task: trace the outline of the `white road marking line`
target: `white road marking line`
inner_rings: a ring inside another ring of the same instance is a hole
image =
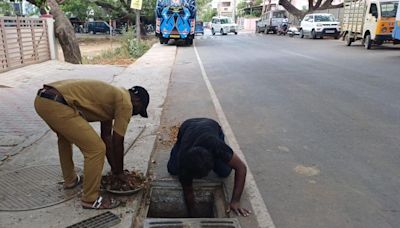
[[[306,55],[299,53],[287,50],[283,49],[285,50],[282,50],[282,52],[285,52],[289,54],[298,56],[309,59],[317,61],[320,59],[307,55]]]
[[[274,224],[258,188],[253,175],[248,165],[244,155],[240,148],[232,129],[225,115],[221,105],[211,84],[205,70],[195,45],[193,45],[196,56],[201,70],[202,76],[205,82],[211,96],[212,101],[216,110],[217,115],[220,123],[224,131],[226,137],[231,147],[243,161],[247,165],[248,169],[245,186],[245,191],[249,197],[249,200],[253,209],[253,214],[256,218],[260,228],[275,228]]]

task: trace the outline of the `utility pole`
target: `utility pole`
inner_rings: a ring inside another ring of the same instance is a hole
[[[236,0],[233,0],[233,6],[232,17],[234,22],[236,22],[236,17],[235,19],[236,14],[235,16],[236,12]]]
[[[140,30],[140,10],[136,10],[136,36],[138,43],[140,40],[140,33],[141,35]]]

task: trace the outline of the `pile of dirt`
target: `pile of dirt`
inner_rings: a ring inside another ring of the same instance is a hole
[[[167,134],[167,137],[162,137],[161,144],[167,146],[171,146],[176,143],[178,133],[179,131],[180,124],[176,124],[176,125],[168,127],[162,127],[162,129],[163,133]]]
[[[102,177],[101,184],[101,188],[103,189],[122,192],[130,191],[138,189],[143,187],[145,184],[146,179],[143,174],[139,173],[139,172],[124,170],[125,181],[120,180],[117,176],[113,175],[110,171],[107,175],[103,176]]]

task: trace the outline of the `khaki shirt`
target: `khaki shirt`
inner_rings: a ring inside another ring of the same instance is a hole
[[[69,106],[80,112],[83,117],[89,122],[100,121],[114,120],[113,125],[113,130],[123,137],[126,133],[127,127],[132,116],[132,107],[131,98],[128,90],[110,85],[102,81],[92,80],[64,80],[55,82],[46,85],[54,88],[62,94]]]

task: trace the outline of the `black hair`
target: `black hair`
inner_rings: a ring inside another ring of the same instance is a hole
[[[182,175],[189,177],[196,178],[201,178],[207,176],[208,174],[214,166],[214,159],[212,153],[203,147],[193,147],[186,153],[182,154],[181,161],[181,166],[182,170],[181,171]]]

